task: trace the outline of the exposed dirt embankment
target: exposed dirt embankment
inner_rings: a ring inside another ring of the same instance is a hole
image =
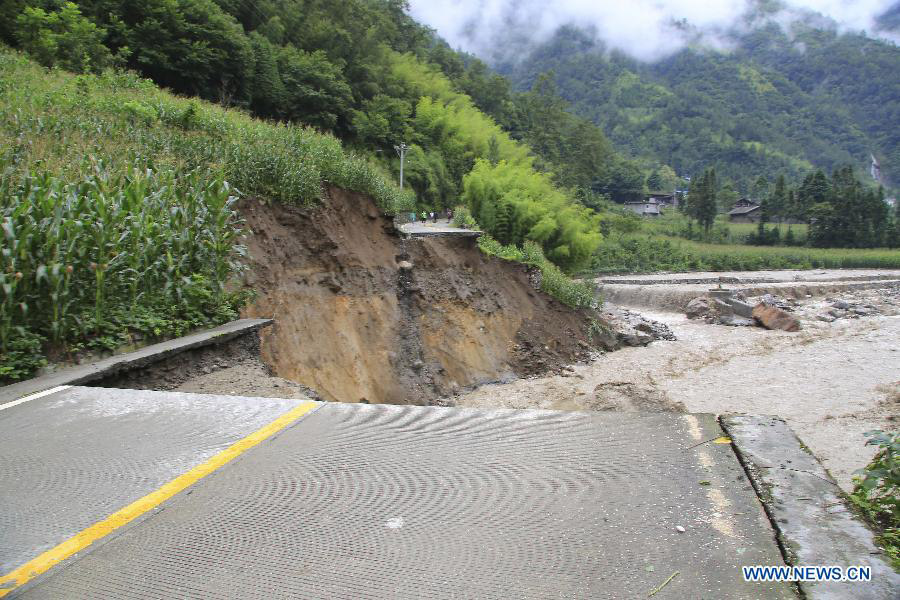
[[[588,356],[588,315],[574,311],[531,286],[526,267],[481,254],[472,238],[402,239],[369,198],[333,188],[323,206],[305,210],[246,199],[240,209],[253,235],[247,240],[252,264],[246,280],[259,292],[256,302],[245,311],[246,316],[274,317],[276,323],[262,334],[262,358],[278,376],[309,386],[331,401],[427,404],[460,388],[521,375],[550,372]]]

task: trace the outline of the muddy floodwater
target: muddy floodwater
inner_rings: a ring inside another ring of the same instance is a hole
[[[579,410],[686,411],[691,412],[768,414],[782,416],[843,487],[850,490],[853,471],[864,466],[875,452],[865,445],[864,432],[874,429],[896,430],[900,421],[900,319],[895,290],[867,290],[840,296],[879,307],[872,315],[822,322],[816,318],[835,298],[808,299],[796,308],[804,327],[799,333],[776,332],[754,327],[730,327],[689,320],[680,313],[639,309],[644,316],[666,323],[678,337],[677,341],[656,341],[646,347],[629,348],[598,356],[589,364],[575,366],[560,375],[486,386],[455,398],[458,406]]]

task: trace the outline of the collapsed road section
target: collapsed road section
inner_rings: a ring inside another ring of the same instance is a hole
[[[28,389],[7,387],[0,402],[0,597],[43,598],[295,598],[546,597],[615,598],[655,595],[661,598],[893,598],[900,581],[872,543],[872,534],[848,512],[836,484],[782,421],[731,415],[720,423],[710,414],[507,410],[322,403],[274,380],[268,391],[290,392],[290,399],[174,392],[173,363],[190,373],[206,364],[243,360],[265,321],[245,321],[30,381]],[[743,566],[807,566],[810,561],[846,566],[865,565],[874,575],[873,582],[793,586],[743,581]],[[72,386],[86,380],[101,387]],[[119,389],[118,384],[152,389]]]

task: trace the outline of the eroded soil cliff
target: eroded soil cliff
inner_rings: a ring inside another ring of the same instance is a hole
[[[278,376],[309,386],[330,401],[423,404],[476,384],[553,371],[589,356],[588,314],[570,309],[532,286],[525,266],[481,254],[472,238],[403,239],[368,197],[332,188],[324,205],[307,210],[246,199],[240,209],[252,234],[246,239],[251,259],[246,281],[258,291],[257,301],[245,311],[245,316],[275,317],[275,325],[263,332],[262,357]]]

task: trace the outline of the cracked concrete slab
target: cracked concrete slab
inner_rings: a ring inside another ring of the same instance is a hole
[[[793,566],[847,566],[868,565],[872,570],[872,582],[832,582],[800,583],[801,590],[807,598],[814,600],[834,600],[852,598],[859,600],[895,600],[900,592],[900,576],[892,568],[875,545],[873,534],[850,509],[842,491],[817,459],[802,444],[782,419],[768,416],[727,415],[722,417],[721,422],[731,439],[775,527],[789,563]]]
[[[72,387],[0,411],[0,577],[110,514],[149,493],[305,401],[100,388]]]
[[[239,319],[208,330],[201,331],[174,339],[150,345],[135,351],[114,356],[82,365],[65,368],[57,372],[23,381],[0,388],[0,406],[26,396],[61,386],[85,385],[127,371],[143,367],[184,352],[205,346],[224,343],[237,337],[254,333],[260,329],[273,323],[272,319]]]

